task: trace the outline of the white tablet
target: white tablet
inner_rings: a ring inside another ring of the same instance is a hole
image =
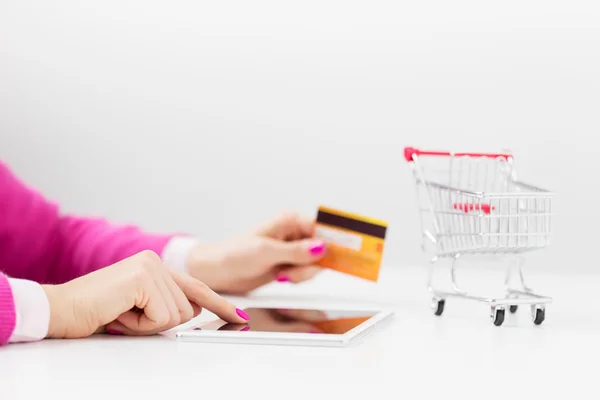
[[[372,331],[382,322],[392,315],[391,311],[375,310],[369,310],[309,309],[295,308],[287,309],[250,307],[244,310],[250,317],[248,324],[231,324],[219,319],[202,324],[176,333],[177,340],[193,342],[231,343],[252,344],[285,345],[330,346],[343,347],[354,343]]]

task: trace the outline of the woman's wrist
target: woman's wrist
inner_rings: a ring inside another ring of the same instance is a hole
[[[191,276],[207,284],[213,290],[218,292],[226,289],[225,277],[220,276],[221,267],[224,262],[222,252],[217,251],[217,246],[212,244],[198,243],[189,253],[186,260],[186,269]]]
[[[161,257],[164,263],[175,270],[183,272],[189,272],[188,268],[190,255],[192,251],[200,242],[194,237],[182,236],[175,236],[167,243],[162,252]]]
[[[65,321],[66,321],[64,308],[62,305],[65,299],[61,299],[60,289],[61,285],[41,285],[48,299],[50,310],[50,314],[47,335],[46,333],[46,338],[60,338],[65,337]]]

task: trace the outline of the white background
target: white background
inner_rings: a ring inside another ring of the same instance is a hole
[[[507,147],[514,151],[521,178],[557,192],[554,246],[533,258],[531,266],[559,270],[592,271],[598,263],[592,258],[600,219],[597,184],[600,151],[595,137],[599,131],[600,81],[600,14],[593,2],[529,1],[299,1],[161,1],[103,0],[77,1],[5,0],[0,3],[0,155],[22,178],[62,204],[65,211],[106,216],[118,222],[134,222],[155,231],[186,231],[212,241],[242,231],[286,208],[313,215],[319,203],[390,221],[385,260],[389,266],[421,262],[413,184],[401,151],[406,145],[463,151],[497,151]]]

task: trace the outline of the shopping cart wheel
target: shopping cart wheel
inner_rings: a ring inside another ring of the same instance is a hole
[[[498,308],[492,307],[490,316],[495,326],[500,326],[503,324],[505,317],[505,309],[503,308]]]
[[[439,316],[443,314],[445,303],[445,299],[441,299],[433,298],[432,303],[432,308],[434,311],[435,316]]]
[[[534,324],[537,325],[541,325],[545,319],[545,309],[539,306],[532,306],[532,319]]]
[[[518,309],[518,305],[511,305],[509,308],[510,313],[516,313]]]

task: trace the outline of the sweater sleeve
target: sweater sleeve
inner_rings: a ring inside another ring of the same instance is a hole
[[[6,276],[0,273],[0,345],[6,344],[11,337],[16,325],[16,314],[14,300],[11,287]]]
[[[50,284],[65,282],[114,263],[144,250],[152,250],[160,255],[172,236],[145,233],[133,225],[115,225],[101,218],[84,218],[75,216],[61,215],[58,205],[46,199],[37,191],[17,179],[6,165],[0,162],[0,251],[3,271],[12,277]]]

